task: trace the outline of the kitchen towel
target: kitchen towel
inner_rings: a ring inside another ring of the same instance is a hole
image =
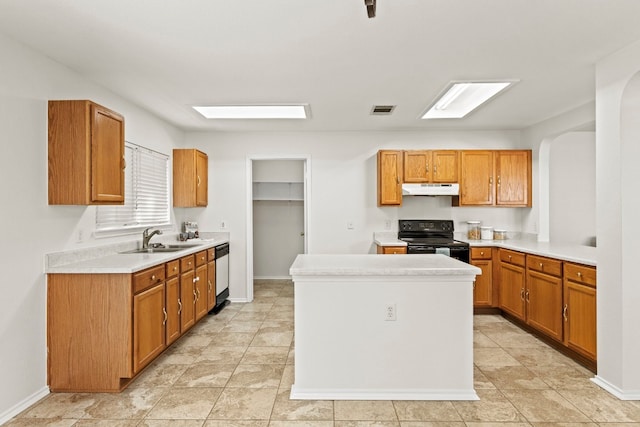
[[[442,254],[448,256],[450,256],[450,248],[444,247],[438,247],[440,248],[435,248],[435,253],[438,254]]]

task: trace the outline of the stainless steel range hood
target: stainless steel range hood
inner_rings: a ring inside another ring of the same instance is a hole
[[[420,183],[412,184],[406,184],[402,184],[402,190],[403,196],[457,196],[459,193],[459,183],[448,183],[444,184],[434,183],[418,184]]]

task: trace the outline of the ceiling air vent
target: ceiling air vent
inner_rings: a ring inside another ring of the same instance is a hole
[[[393,111],[395,109],[395,105],[374,105],[371,111],[371,115],[390,115]]]

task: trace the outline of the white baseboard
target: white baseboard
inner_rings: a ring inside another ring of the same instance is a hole
[[[255,276],[254,274],[254,280],[291,280],[291,276],[290,275],[284,276]]]
[[[0,425],[4,424],[24,410],[31,406],[50,393],[50,389],[46,386],[19,402],[15,405],[2,413],[0,413]]]
[[[621,400],[640,400],[640,390],[635,390],[627,391],[623,390],[616,386],[610,383],[601,377],[596,375],[594,378],[591,378],[591,381],[597,385]]]
[[[395,389],[385,390],[373,390],[323,389],[302,389],[293,385],[291,389],[290,399],[297,400],[426,400],[445,400],[468,401],[480,400],[475,390],[434,390],[430,389],[420,390],[399,390]]]
[[[251,302],[246,298],[227,298],[227,300],[233,303],[244,303]]]

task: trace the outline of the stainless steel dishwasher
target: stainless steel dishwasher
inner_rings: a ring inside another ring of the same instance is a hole
[[[229,297],[229,243],[223,244],[215,247],[215,254],[216,298],[216,304],[211,312],[215,314],[224,308],[230,302],[226,299]]]

